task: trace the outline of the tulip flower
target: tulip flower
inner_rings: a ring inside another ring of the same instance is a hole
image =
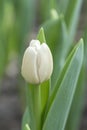
[[[39,84],[49,79],[52,73],[53,69],[53,60],[51,52],[47,44],[45,43],[40,44],[40,41],[38,40],[32,40],[29,45],[29,46],[25,51],[23,58],[21,71],[22,75],[26,81],[32,84]]]

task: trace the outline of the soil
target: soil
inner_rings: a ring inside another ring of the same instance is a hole
[[[21,130],[21,121],[22,115],[21,106],[20,99],[18,95],[17,80],[16,78],[12,78],[7,76],[5,77],[4,78],[2,82],[0,94],[0,130]]]

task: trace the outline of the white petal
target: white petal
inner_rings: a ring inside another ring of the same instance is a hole
[[[39,73],[38,71],[40,82],[42,82],[49,79],[52,73],[53,67],[53,60],[51,52],[48,46],[44,43],[40,46],[42,47],[38,50],[38,60],[39,64],[38,62],[39,66]]]
[[[40,47],[40,41],[38,40],[33,40],[31,41],[29,46],[31,47],[35,47],[36,48]]]
[[[37,53],[34,48],[30,47],[28,47],[25,52],[24,55],[22,64],[22,68],[21,73],[22,71],[22,76],[24,77],[26,81],[30,83],[37,84],[39,83],[39,81],[37,73],[37,64],[36,66],[37,58]]]

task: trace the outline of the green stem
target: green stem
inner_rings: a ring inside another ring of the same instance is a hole
[[[30,118],[29,116],[30,119],[30,123],[29,121],[30,125],[29,123],[30,126],[32,130],[36,130],[35,123],[34,115],[33,108],[33,90],[32,86],[28,84],[27,86],[26,84],[26,91],[27,105],[29,113]]]
[[[29,85],[26,87],[28,87],[26,92],[27,96],[27,105],[29,109],[31,116],[30,114],[31,118],[31,122],[33,126],[32,127],[33,130],[41,130],[41,97],[40,86],[38,85]]]
[[[36,123],[36,130],[40,130],[41,128],[41,97],[40,93],[41,95],[40,90],[40,86],[34,86],[33,91],[34,91],[34,95],[32,96],[34,96],[34,100],[33,104],[35,117]]]

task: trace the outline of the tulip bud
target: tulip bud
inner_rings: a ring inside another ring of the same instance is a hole
[[[49,48],[46,43],[42,43],[40,46],[40,41],[38,40],[32,40],[30,43],[29,47],[26,49],[23,57],[22,66],[21,71],[22,75],[26,81],[32,84],[38,84],[43,82],[49,79],[52,73],[53,69],[53,61],[51,52]]]

